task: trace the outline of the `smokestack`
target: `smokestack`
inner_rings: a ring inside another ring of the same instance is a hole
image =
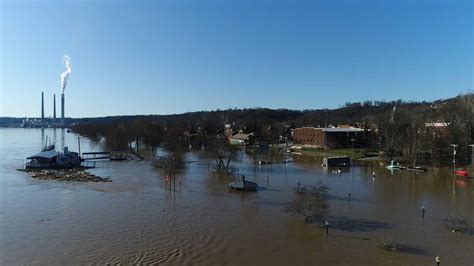
[[[62,93],[61,96],[61,124],[62,126],[66,125],[64,123],[64,117],[65,113],[64,112],[65,108],[64,104],[65,106],[65,100],[64,93]]]
[[[54,126],[55,123],[56,117],[56,107],[55,94],[53,94],[53,122],[52,120]]]
[[[60,77],[61,79],[61,88],[63,95],[66,87],[69,77],[72,71],[70,61],[71,60],[69,56],[65,55],[64,57],[64,61],[67,69],[66,70],[65,72],[61,73]]]
[[[65,111],[65,106],[64,92],[67,85],[68,80],[70,75],[72,71],[71,69],[71,65],[69,56],[65,55],[64,58],[64,62],[66,66],[66,71],[60,74],[61,81],[61,126],[63,127],[65,126],[64,115],[65,117],[64,109]]]
[[[41,95],[41,124],[43,128],[44,126],[44,92],[42,92]]]

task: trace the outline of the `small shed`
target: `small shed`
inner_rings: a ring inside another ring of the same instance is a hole
[[[228,186],[230,190],[249,191],[257,191],[258,186],[256,183],[248,181],[245,180],[245,176],[243,174],[242,176],[242,180],[240,181],[231,182]]]
[[[52,150],[48,151],[44,151],[33,155],[28,157],[27,158],[28,161],[26,165],[26,168],[44,168],[53,167],[56,163],[56,161],[60,153]]]
[[[252,144],[254,139],[254,135],[253,133],[247,134],[242,133],[239,133],[232,135],[229,139],[230,144],[237,145],[247,145]]]

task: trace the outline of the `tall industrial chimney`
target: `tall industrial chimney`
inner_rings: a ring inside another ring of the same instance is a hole
[[[52,122],[53,126],[54,126],[56,118],[56,107],[55,94],[53,94],[53,120]]]
[[[64,93],[62,93],[61,96],[61,124],[64,128],[65,123],[64,119],[65,113],[65,100]]]
[[[42,92],[41,95],[41,126],[44,127],[44,92]]]

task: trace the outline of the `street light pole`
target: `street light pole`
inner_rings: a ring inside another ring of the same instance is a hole
[[[188,147],[189,148],[188,151],[188,164],[192,163],[191,162],[191,152],[192,146],[190,143]]]
[[[455,144],[451,144],[450,146],[454,147],[453,148],[453,171],[455,174],[456,170],[456,147],[459,145]]]
[[[472,171],[474,166],[474,144],[470,144],[469,146],[471,147],[471,160],[470,171]]]
[[[172,171],[173,185],[173,191],[176,192],[176,185],[175,170],[175,159],[173,155],[172,160],[172,169],[173,173]],[[170,185],[171,187],[171,184]]]

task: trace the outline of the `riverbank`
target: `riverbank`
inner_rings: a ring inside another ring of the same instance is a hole
[[[352,149],[348,148],[342,149],[328,149],[326,150],[321,148],[309,147],[301,147],[297,148],[291,149],[291,151],[297,153],[301,153],[301,155],[319,157],[325,157],[326,155],[330,157],[335,156],[347,156],[351,157],[355,160],[358,160],[363,158],[367,158],[367,154],[369,154],[369,151],[365,149]]]

